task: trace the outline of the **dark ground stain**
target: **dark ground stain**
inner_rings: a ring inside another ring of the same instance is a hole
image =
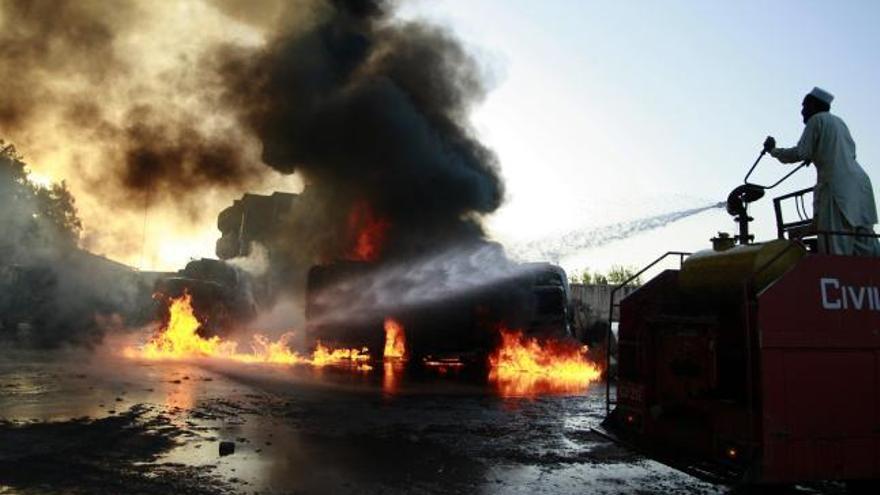
[[[90,494],[97,493],[156,494],[166,495],[170,493],[199,495],[229,492],[226,486],[207,469],[168,463],[155,463],[159,456],[177,445],[184,432],[172,425],[166,416],[153,414],[150,406],[138,405],[120,414],[100,419],[81,418],[68,421],[35,423],[0,421],[0,484],[23,494]]]

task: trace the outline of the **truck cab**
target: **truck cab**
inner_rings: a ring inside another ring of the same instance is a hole
[[[221,260],[203,258],[190,261],[184,268],[176,273],[156,279],[154,290],[159,297],[176,298],[188,293],[192,298],[193,308],[203,326],[199,329],[209,335],[224,335],[230,332],[239,324],[249,321],[256,316],[257,310],[253,295],[251,278],[246,272]],[[167,305],[159,305],[160,311],[167,311]]]
[[[351,314],[347,305],[375,292],[371,280],[375,277],[384,277],[381,265],[367,262],[341,261],[335,263],[313,266],[308,273],[306,303],[307,335],[310,340],[351,347],[368,347],[373,355],[380,355],[384,341],[383,322],[387,316],[400,321],[406,330],[408,350],[414,356],[463,354],[486,356],[497,344],[499,325],[523,330],[528,334],[558,337],[571,336],[570,289],[565,271],[560,267],[547,263],[530,263],[512,266],[513,276],[497,280],[489,280],[477,287],[436,300],[423,301],[416,304],[394,304],[390,314],[383,313],[382,305],[378,304],[356,314]],[[391,286],[408,287],[409,282],[392,282]]]

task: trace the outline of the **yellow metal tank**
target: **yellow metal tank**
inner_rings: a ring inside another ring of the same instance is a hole
[[[742,292],[744,284],[748,278],[754,276],[754,290],[759,291],[778,278],[800,260],[807,253],[799,243],[784,239],[779,239],[769,242],[738,246],[723,250],[702,250],[690,256],[683,262],[679,277],[680,286],[683,291],[693,295],[706,296],[732,295]]]

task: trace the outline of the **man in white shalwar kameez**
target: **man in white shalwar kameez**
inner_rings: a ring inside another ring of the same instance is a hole
[[[871,180],[856,160],[855,144],[844,121],[829,112],[833,95],[819,88],[814,88],[803,100],[801,113],[806,127],[796,147],[788,148],[775,148],[775,139],[768,137],[764,144],[765,150],[784,164],[810,160],[815,165],[817,173],[817,182],[814,188],[813,209],[813,228],[818,234],[819,252],[827,254],[869,256],[880,256],[880,244],[876,238],[860,235],[822,235],[821,232],[848,232],[874,234],[873,226],[878,220]]]

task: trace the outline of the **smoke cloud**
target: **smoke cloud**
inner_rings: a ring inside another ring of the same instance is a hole
[[[144,250],[159,251],[159,242],[181,259],[164,269],[180,268],[188,253],[171,244],[182,232],[205,231],[213,244],[215,215],[243,193],[303,187],[294,213],[287,217],[267,262],[282,263],[285,276],[303,279],[304,270],[318,262],[344,259],[352,249],[354,223],[375,222],[380,226],[382,260],[397,262],[451,249],[479,251],[485,243],[481,217],[498,209],[505,195],[495,154],[480,142],[468,122],[468,114],[487,94],[480,65],[446,29],[416,21],[402,21],[394,17],[394,3],[376,0],[314,0],[288,1],[190,0],[182,2],[61,0],[0,0],[0,138],[13,142],[37,171],[68,182],[83,221],[80,246],[134,264]],[[91,280],[86,259],[81,280]]]
[[[206,110],[215,102],[208,74],[193,72],[185,59],[178,66],[160,72],[162,78],[172,78],[172,82],[162,83],[136,60],[138,46],[128,46],[141,16],[149,20],[154,16],[145,4],[136,2],[26,1],[2,1],[2,28],[0,36],[0,88],[5,97],[0,104],[0,127],[10,134],[30,130],[50,120],[61,129],[98,146],[100,164],[81,164],[80,172],[88,185],[116,205],[143,207],[144,194],[151,193],[157,201],[170,201],[187,207],[196,202],[201,189],[238,189],[256,185],[266,172],[258,163],[247,159],[245,138],[233,124],[210,121],[217,118]],[[41,136],[49,141],[56,136]]]
[[[344,216],[359,202],[365,201],[378,215],[390,221],[389,252],[410,253],[436,245],[482,238],[482,229],[474,215],[493,212],[504,197],[495,155],[478,141],[466,122],[469,111],[485,94],[478,65],[446,30],[417,23],[389,23],[387,3],[366,1],[336,1],[324,17],[307,30],[284,33],[255,50],[219,49],[216,64],[226,83],[225,99],[237,106],[241,119],[263,144],[262,157],[265,163],[283,173],[300,172],[315,189],[312,213],[324,217],[321,223],[345,228]]]
[[[144,208],[149,208],[151,221],[162,225],[163,242],[204,228],[219,209],[246,190],[263,187],[280,176],[259,162],[259,143],[242,129],[229,108],[220,103],[221,82],[202,66],[206,51],[220,42],[259,43],[260,33],[237,24],[209,4],[200,1],[159,3],[136,0],[117,2],[84,1],[0,0],[0,138],[14,142],[38,171],[58,180],[65,178],[78,201],[84,222],[83,246],[135,264],[140,259]],[[153,252],[161,247],[154,237]]]
[[[132,262],[139,257],[143,209],[149,207],[151,221],[174,233],[208,224],[220,209],[243,192],[290,188],[297,183],[281,179],[293,173],[313,189],[306,197],[311,220],[297,220],[300,233],[290,235],[291,253],[305,242],[310,257],[338,255],[346,241],[345,224],[352,208],[362,201],[392,224],[387,251],[403,254],[445,243],[482,238],[479,216],[494,211],[504,198],[495,155],[478,141],[466,120],[470,109],[486,95],[479,65],[445,29],[418,22],[402,22],[393,18],[393,3],[368,0],[323,0],[242,2],[237,0],[167,2],[32,1],[0,0],[0,123],[0,133],[51,175],[67,179],[82,208],[85,247]]]
[[[73,199],[63,184],[45,187],[32,183],[27,176],[28,169],[14,148],[0,141],[0,225],[4,231],[0,243],[0,346],[12,342],[41,346],[56,346],[67,343],[91,345],[100,341],[104,327],[119,319],[123,312],[130,323],[138,317],[137,301],[144,296],[149,300],[149,289],[132,269],[76,248],[76,237],[80,224]]]

